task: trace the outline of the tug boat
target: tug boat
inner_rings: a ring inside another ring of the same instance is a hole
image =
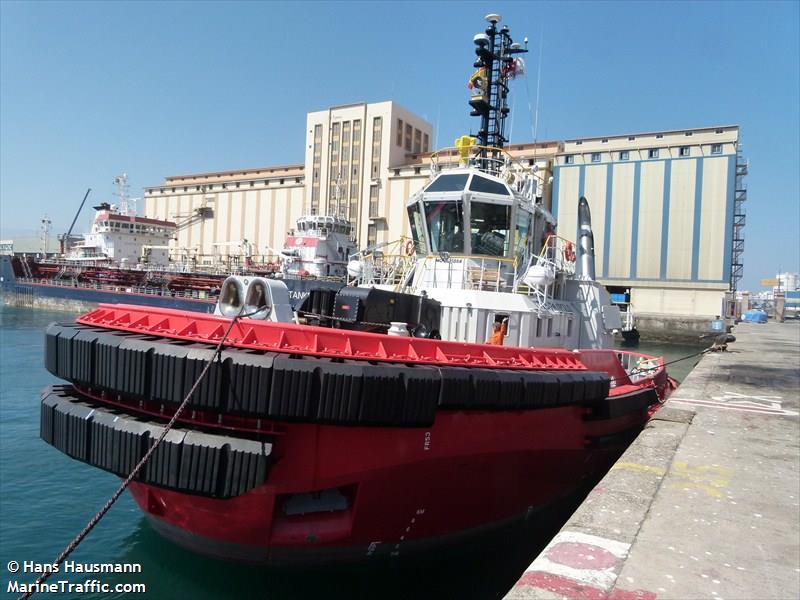
[[[45,368],[68,383],[47,388],[41,402],[41,438],[70,457],[125,478],[161,434],[224,338],[223,348],[177,421],[128,489],[154,529],[166,538],[199,553],[248,563],[305,565],[398,558],[459,543],[488,532],[535,519],[603,476],[674,388],[662,359],[611,348],[614,311],[603,288],[594,281],[591,227],[586,199],[580,199],[581,239],[576,247],[554,236],[554,221],[533,194],[532,179],[511,179],[496,169],[496,150],[466,142],[461,164],[452,173],[435,173],[431,184],[409,202],[418,257],[392,265],[354,256],[347,269],[358,284],[316,299],[314,313],[295,313],[285,283],[274,279],[232,276],[224,281],[214,314],[128,305],[103,305],[70,323],[52,324],[45,333]],[[470,83],[486,92],[487,112],[503,108],[515,53],[522,50],[492,14],[485,34],[476,35],[479,72]],[[505,329],[497,344],[483,343],[499,317]],[[494,144],[503,142],[502,132],[487,119],[482,131],[495,132]],[[472,99],[475,111],[485,115],[481,98]],[[544,239],[544,250],[535,254],[530,248]],[[482,193],[492,207],[478,209]],[[462,187],[436,189],[437,181]]]

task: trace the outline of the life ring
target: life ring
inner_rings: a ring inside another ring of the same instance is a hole
[[[573,244],[570,242],[566,242],[564,250],[564,256],[567,262],[573,262],[576,260],[576,256]]]
[[[407,241],[404,246],[404,252],[406,256],[410,256],[414,254],[415,250],[415,245],[413,240],[407,240]]]

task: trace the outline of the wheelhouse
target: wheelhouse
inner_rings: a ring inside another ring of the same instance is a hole
[[[413,197],[407,206],[413,238],[418,251],[425,254],[437,254],[446,253],[511,258],[521,256],[528,244],[534,207],[520,201],[503,179],[468,168],[448,171],[437,176],[419,193]]]

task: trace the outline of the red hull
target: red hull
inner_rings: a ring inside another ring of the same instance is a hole
[[[445,544],[546,511],[602,477],[673,388],[661,360],[610,350],[571,351],[510,348],[407,338],[263,322],[243,322],[226,340],[231,350],[165,441],[144,472],[128,489],[161,534],[196,551],[220,557],[256,563],[317,563],[401,556]],[[70,456],[118,474],[127,474],[159,432],[195,376],[198,363],[209,360],[207,346],[221,336],[225,318],[166,310],[106,305],[81,318],[74,328],[52,325],[47,334],[46,364],[51,372],[75,384],[43,399],[42,437]],[[630,378],[622,365],[647,361],[650,375]]]
[[[471,411],[443,413],[429,429],[362,428],[292,424],[273,446],[275,461],[268,483],[242,496],[223,500],[192,496],[139,483],[131,484],[132,496],[162,534],[193,550],[229,559],[275,563],[366,559],[381,556],[399,556],[430,546],[456,541],[455,533],[466,535],[545,508],[585,485],[587,481],[599,478],[611,465],[645,421],[647,414],[630,414],[622,418],[594,423],[583,421],[579,408],[498,413]],[[284,513],[285,502],[292,494],[339,488],[349,500],[345,510],[288,516]],[[621,434],[619,442],[600,449],[590,449],[588,438]]]

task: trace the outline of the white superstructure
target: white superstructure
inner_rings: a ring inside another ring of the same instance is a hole
[[[165,268],[169,262],[169,243],[175,234],[176,224],[172,222],[146,218],[120,212],[115,205],[103,203],[95,207],[96,212],[90,232],[83,234],[83,240],[74,245],[68,252],[65,258],[72,261],[78,261],[89,264],[110,263],[133,266],[140,263]]]
[[[290,232],[280,253],[282,270],[285,275],[297,276],[332,277],[345,277],[348,257],[357,250],[352,233],[352,226],[348,220],[339,217],[310,215],[298,219],[294,230]]]
[[[586,268],[576,275],[576,263],[593,259],[591,244],[583,248],[555,235],[555,221],[538,199],[541,183],[534,171],[508,157],[488,160],[480,156],[480,148],[474,146],[465,151],[467,164],[448,168],[438,164],[430,182],[409,200],[407,206],[413,239],[377,249],[362,257],[354,257],[349,270],[358,284],[423,295],[442,303],[441,337],[448,340],[481,343],[490,341],[496,324],[508,320],[503,345],[523,347],[607,347],[612,345],[613,332],[621,327],[618,307],[612,306],[609,295]]]

